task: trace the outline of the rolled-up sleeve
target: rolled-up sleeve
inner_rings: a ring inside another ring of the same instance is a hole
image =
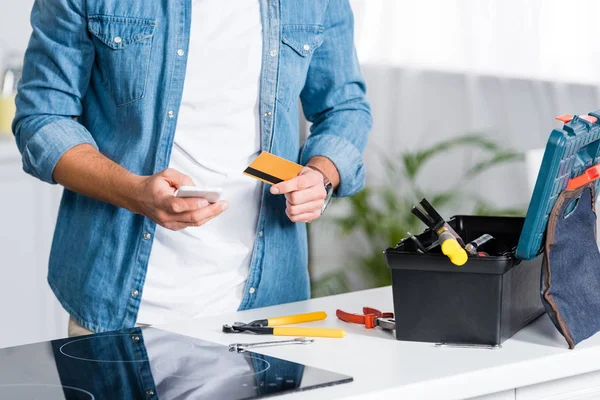
[[[309,69],[306,84],[300,96],[306,118],[312,123],[310,135],[301,148],[300,161],[304,165],[314,156],[324,156],[331,160],[338,170],[341,180],[335,195],[340,197],[352,195],[361,190],[365,184],[365,168],[362,154],[365,148],[372,125],[372,120],[369,103],[366,99],[366,85],[360,69],[354,43],[354,23],[352,11],[348,0],[330,0],[325,21],[324,40],[322,45],[314,52]]]
[[[88,88],[94,57],[94,48],[88,33],[82,0],[36,0],[31,13],[31,23],[33,30],[25,56],[22,79],[19,85],[16,100],[17,111],[13,125],[13,130],[19,150],[22,155],[23,169],[33,176],[50,183],[56,183],[52,177],[55,166],[62,155],[71,148],[80,144],[90,144],[97,147],[93,137],[86,128],[76,121],[82,110],[82,99]]]

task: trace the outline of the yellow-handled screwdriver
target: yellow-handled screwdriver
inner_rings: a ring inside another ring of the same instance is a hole
[[[320,311],[316,312],[301,314],[271,318],[260,320],[256,320],[249,323],[246,325],[255,326],[277,326],[295,324],[309,322],[319,321],[327,319],[327,313]]]
[[[461,266],[465,264],[468,260],[468,255],[464,248],[460,244],[452,233],[444,226],[438,230],[439,241],[441,245],[441,249],[443,254],[447,256],[454,265]]]

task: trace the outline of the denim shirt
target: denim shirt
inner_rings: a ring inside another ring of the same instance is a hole
[[[25,58],[24,70],[17,97],[17,113],[13,127],[25,171],[46,182],[55,183],[52,176],[55,164],[66,151],[79,144],[91,144],[107,157],[136,174],[151,175],[168,167],[185,77],[191,19],[191,0],[36,0],[31,16],[33,31]],[[365,98],[365,84],[359,68],[353,41],[353,16],[348,0],[260,0],[263,32],[263,52],[260,85],[261,149],[305,165],[314,156],[327,156],[338,169],[341,179],[336,196],[351,196],[364,186],[365,174],[362,155],[372,123],[369,105]],[[153,221],[124,209],[66,190],[62,198],[50,256],[48,282],[64,308],[86,329],[100,332],[134,326],[137,316],[156,225]],[[286,215],[284,196],[271,195],[264,186],[257,226],[256,239],[241,310],[307,299],[309,288],[306,225],[290,222]],[[312,123],[310,137],[300,147],[298,125],[298,97],[302,103],[304,115]]]

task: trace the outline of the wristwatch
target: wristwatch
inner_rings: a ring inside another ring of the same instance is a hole
[[[306,166],[320,173],[323,177],[323,182],[326,193],[326,197],[324,201],[324,204],[321,210],[321,214],[323,214],[329,203],[333,195],[334,190],[333,186],[331,182],[323,172],[318,168],[311,165]]]

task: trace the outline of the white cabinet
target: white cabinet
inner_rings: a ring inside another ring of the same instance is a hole
[[[65,336],[67,317],[50,290],[46,281],[48,257],[62,188],[43,183],[25,174],[21,168],[21,161],[14,142],[3,140],[0,144],[0,347],[4,347],[51,339]]]
[[[589,373],[538,384],[493,394],[467,399],[470,400],[600,400],[600,371]]]
[[[516,400],[596,400],[600,399],[600,373],[598,371],[562,379],[521,388],[516,390],[517,395]]]

